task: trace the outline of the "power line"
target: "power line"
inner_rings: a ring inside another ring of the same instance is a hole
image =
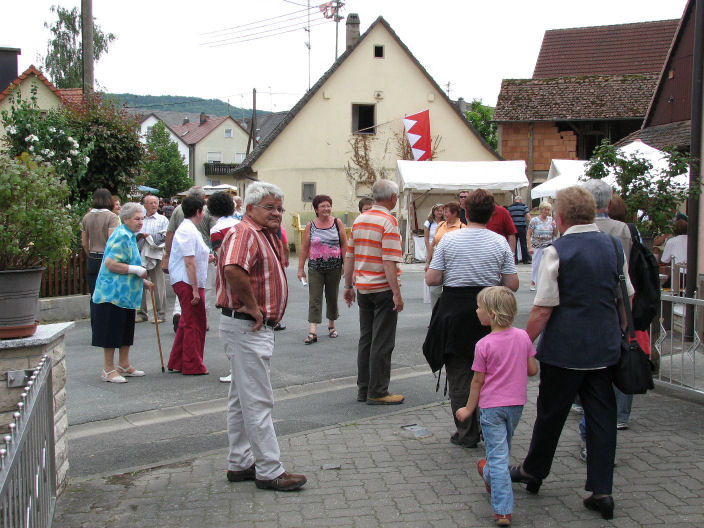
[[[299,13],[308,11],[308,9],[300,10],[272,17],[267,18],[252,22],[218,30],[207,32],[201,33],[201,35],[206,35],[241,28],[260,23],[266,22],[280,18],[288,17]]]
[[[210,47],[217,47],[229,45],[233,44],[237,44],[260,39],[276,36],[287,33],[298,31],[301,29],[305,29],[305,26],[299,26],[292,29],[282,31],[268,35],[266,35],[240,40],[236,40],[233,42],[227,42],[220,44],[214,43],[219,41],[213,41],[213,43],[206,43],[202,45],[207,45]],[[315,24],[311,24],[310,27],[314,27],[326,24],[330,21],[324,20],[320,22]]]
[[[305,20],[311,15],[309,13],[305,13],[301,15],[263,24],[253,25],[247,28],[234,31],[227,33],[223,31],[223,33],[218,35],[213,35],[209,38],[216,38],[234,36],[252,31],[270,26],[280,26],[289,22]]]
[[[269,33],[282,31],[289,28],[300,28],[304,22],[300,21],[278,27],[255,32],[238,35],[230,36],[221,39],[211,40],[204,43],[201,45],[209,45],[224,42],[243,39],[255,36]],[[326,19],[321,19],[324,21]],[[304,24],[307,26],[307,23]]]

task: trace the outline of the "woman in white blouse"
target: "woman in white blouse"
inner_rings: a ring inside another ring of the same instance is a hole
[[[201,197],[189,196],[184,199],[182,206],[184,220],[174,234],[169,261],[169,269],[170,281],[181,304],[182,312],[168,364],[169,371],[180,372],[185,375],[205,375],[209,373],[203,363],[205,336],[207,324],[205,298],[205,287],[208,263],[215,260],[196,226],[203,220],[205,203]]]

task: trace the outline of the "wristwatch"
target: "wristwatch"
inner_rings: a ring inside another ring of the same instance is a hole
[[[352,285],[346,285],[345,284],[344,289],[353,289],[354,286]]]

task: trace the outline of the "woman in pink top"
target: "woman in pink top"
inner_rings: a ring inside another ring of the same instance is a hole
[[[474,373],[467,405],[456,412],[457,420],[464,421],[472,415],[478,406],[480,410],[480,421],[485,441],[486,459],[480,459],[477,468],[491,497],[496,524],[500,526],[510,526],[513,506],[512,485],[509,472],[509,456],[512,437],[527,399],[527,377],[535,375],[538,369],[534,356],[536,352],[526,332],[511,326],[517,311],[517,303],[513,292],[503,286],[495,286],[482,289],[477,298],[477,316],[482,324],[491,327],[491,333],[477,342],[472,369]]]

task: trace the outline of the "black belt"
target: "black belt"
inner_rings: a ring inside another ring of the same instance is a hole
[[[104,254],[105,253],[100,252],[89,252],[89,256],[101,257],[102,258]]]
[[[256,320],[249,314],[241,312],[238,312],[229,308],[220,308],[223,315],[236,319],[254,321]],[[273,328],[278,322],[272,319],[262,321],[264,326],[268,326]]]

